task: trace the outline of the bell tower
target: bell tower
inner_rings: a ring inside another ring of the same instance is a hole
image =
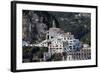
[[[55,20],[53,20],[52,25],[53,28],[56,28]]]

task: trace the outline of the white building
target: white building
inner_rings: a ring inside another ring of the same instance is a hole
[[[48,52],[53,54],[54,53],[60,53],[70,51],[74,51],[79,50],[81,46],[80,45],[80,41],[79,40],[74,38],[74,34],[73,36],[70,32],[64,33],[64,31],[59,28],[56,28],[54,21],[53,22],[53,26],[51,29],[50,27],[46,34],[46,39],[38,44],[34,45],[37,46],[44,47],[48,47],[49,51],[48,49]]]

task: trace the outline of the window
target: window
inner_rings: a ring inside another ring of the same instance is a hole
[[[55,46],[58,47],[58,45]]]
[[[68,39],[69,41],[69,36]]]
[[[73,49],[75,49],[75,46],[73,46]]]
[[[47,35],[47,39],[49,39],[49,35]]]
[[[75,38],[73,41],[74,42],[76,42]]]
[[[54,38],[52,35],[51,38]]]
[[[69,45],[72,45],[72,43],[69,43]]]
[[[71,38],[73,37],[68,37],[69,40],[73,39]]]
[[[69,49],[72,50],[72,46],[69,46]]]

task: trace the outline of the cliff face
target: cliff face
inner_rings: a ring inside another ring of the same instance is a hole
[[[23,22],[22,20],[23,28],[22,26],[23,30],[22,28],[23,33],[22,38],[23,36],[23,41],[25,41],[29,43],[38,43],[44,40],[46,35],[46,32],[51,26],[52,28],[51,24],[52,26],[51,22],[52,24],[52,18],[53,20],[52,16],[51,16],[46,12],[32,11],[23,10]]]
[[[65,12],[67,13],[63,12],[58,12],[42,11],[37,11],[27,10],[23,10],[23,17],[22,15],[23,22],[22,20],[23,28],[22,26],[23,30],[22,28],[23,33],[22,38],[23,36],[23,41],[25,41],[29,43],[38,43],[44,40],[45,38],[46,32],[51,26],[52,28],[52,21],[55,20],[56,26],[56,27],[60,27],[63,31],[64,29],[64,32],[70,32],[76,37],[74,38],[80,39],[83,43],[92,44],[90,43],[91,41],[91,35],[90,37],[91,33],[91,14],[89,13],[77,13]]]

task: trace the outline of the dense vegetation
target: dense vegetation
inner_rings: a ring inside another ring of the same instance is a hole
[[[43,54],[44,52],[48,52],[48,48],[44,47],[34,47],[36,46],[32,47],[23,46],[23,62],[36,62],[38,61],[39,63],[40,59],[42,59],[41,62],[43,59]],[[27,61],[27,60],[28,60],[29,61]]]
[[[81,42],[86,43],[90,45],[91,39],[91,35],[90,37],[91,33],[90,35],[91,31],[91,15],[88,13],[74,13],[68,12],[70,13],[66,12],[68,13],[60,12],[49,12],[50,14],[54,16],[59,24],[56,25],[60,25],[58,26],[66,32],[72,32],[70,33],[74,34],[75,38],[82,40],[81,41]]]
[[[71,32],[75,37],[76,38],[81,40],[81,42],[86,43],[90,45],[91,45],[91,35],[90,37],[91,33],[91,14],[89,13],[77,13],[73,12],[75,13],[69,12],[53,12],[47,11],[49,12],[45,11],[35,11],[23,10],[23,34],[24,32],[23,40],[27,41],[31,43],[35,43],[38,42],[36,43],[43,41],[45,38],[45,33],[51,26],[52,28],[52,22],[54,19],[56,23],[56,27],[58,27],[65,31],[66,32]],[[25,31],[24,29],[25,27]]]

